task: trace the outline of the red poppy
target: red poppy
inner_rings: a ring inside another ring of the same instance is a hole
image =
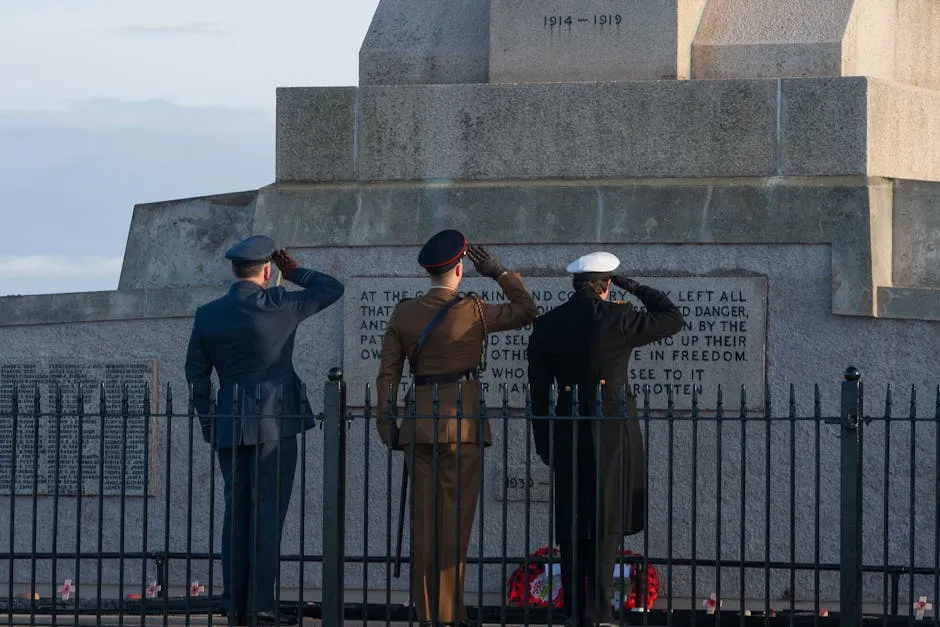
[[[548,607],[550,596],[552,604],[555,608],[563,608],[563,594],[559,567],[560,553],[556,547],[551,551],[553,559],[552,590],[549,595],[547,564],[541,561],[549,555],[549,549],[544,546],[531,555],[528,566],[521,565],[510,576],[508,582],[508,602],[510,606],[519,607],[525,606],[527,597],[529,607],[542,608]],[[624,566],[629,566],[629,592],[623,602],[623,608],[630,610],[636,608],[639,600],[642,600],[642,593],[638,593],[638,585],[646,585],[646,607],[651,609],[657,598],[660,588],[659,576],[652,564],[647,564],[645,581],[641,581],[639,574],[643,568],[643,557],[639,554],[626,549],[620,553],[624,558]],[[619,598],[619,587],[615,581],[614,592]]]

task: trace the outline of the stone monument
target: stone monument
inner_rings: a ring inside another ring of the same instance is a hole
[[[658,424],[650,427],[650,555],[812,561],[817,511],[820,521],[820,560],[838,560],[838,438],[825,428],[819,441],[808,427],[772,421],[763,415],[784,416],[791,383],[796,393],[796,413],[811,416],[813,383],[820,383],[824,413],[837,416],[840,373],[850,362],[863,372],[870,398],[878,399],[888,384],[927,392],[935,386],[940,354],[940,6],[931,0],[381,0],[360,52],[360,84],[354,87],[280,87],[277,91],[276,181],[262,189],[135,206],[119,288],[108,292],[0,298],[0,346],[6,363],[156,363],[160,383],[184,390],[183,357],[195,307],[226,289],[231,276],[221,253],[248,233],[269,233],[307,265],[321,268],[347,282],[344,300],[299,328],[296,361],[317,412],[328,368],[342,364],[355,406],[374,375],[384,321],[396,299],[419,292],[425,284],[415,260],[425,238],[447,226],[491,247],[509,267],[521,271],[542,309],[565,299],[570,282],[562,270],[571,258],[600,248],[618,254],[626,271],[668,291],[685,310],[688,325],[670,344],[654,345],[637,352],[632,381],[650,386],[652,409],[660,411],[671,388],[680,409],[688,410],[692,389],[700,389],[701,410],[717,410],[717,384],[737,412],[741,384],[746,410],[763,421],[702,423],[694,439],[688,423],[678,424],[672,441]],[[149,511],[149,527],[103,519],[107,534],[149,551],[210,550],[222,515],[215,467],[198,435],[184,422],[155,418],[153,496],[128,499],[132,517]],[[483,534],[476,525],[470,556],[500,554],[504,532],[510,554],[547,544],[547,506],[534,490],[531,525],[526,529],[518,485],[528,435],[519,423],[493,421],[496,445],[487,453],[482,499]],[[371,425],[356,421],[349,434],[347,555],[386,555],[385,498],[397,495],[400,458],[386,486],[385,456]],[[319,554],[321,436],[307,433],[305,499],[296,492],[284,537],[284,553]],[[506,388],[510,412],[522,405],[527,330],[491,336],[485,378],[489,405],[498,412]],[[674,597],[702,599],[715,590],[714,570],[675,567],[671,583]],[[284,566],[285,599],[301,588],[312,599],[321,584],[318,564]],[[505,588],[500,566],[470,567],[468,586],[498,604]],[[775,570],[765,591],[763,573],[748,572],[747,598],[777,597],[790,584]],[[873,429],[866,444],[866,467],[880,486],[884,447]],[[811,464],[786,458],[792,445],[804,456],[819,443],[822,494],[814,494]],[[164,510],[166,498],[186,499],[192,440],[197,498],[192,506]],[[383,563],[368,567],[372,602],[383,602],[386,572]],[[789,519],[792,506],[797,530],[764,538],[763,521]],[[359,565],[347,567],[347,589],[353,601],[364,579]],[[878,516],[866,518],[866,545],[881,546]],[[215,484],[215,530],[188,522],[209,520],[206,493]],[[493,285],[470,272],[466,287],[500,298]],[[837,597],[837,575],[823,574],[820,592],[825,600]],[[795,597],[812,599],[812,576],[798,576]],[[933,507],[917,510],[917,528],[934,529]],[[918,461],[933,467],[932,445],[918,444]],[[739,578],[722,578],[726,598],[739,595]],[[891,495],[890,509],[907,511],[906,491]],[[16,508],[16,526],[33,524],[29,507]],[[407,590],[407,572],[392,584],[400,601]],[[891,547],[907,547],[910,531],[901,528]],[[72,500],[60,503],[60,516],[76,516]],[[105,565],[106,584],[118,582],[116,567]],[[907,463],[910,447],[895,447],[898,463]],[[182,580],[183,565],[171,564],[171,581]],[[59,550],[75,548],[69,533],[59,539]],[[674,486],[666,486],[667,459],[672,458]],[[18,586],[26,581],[25,565],[12,574]],[[689,514],[693,494],[710,494]],[[881,583],[865,590],[871,599],[880,599]],[[12,575],[0,564],[0,589]],[[106,497],[105,510],[116,513],[117,500]],[[191,564],[207,580],[204,561]]]

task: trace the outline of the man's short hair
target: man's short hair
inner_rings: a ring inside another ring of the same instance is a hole
[[[598,295],[602,294],[608,287],[609,277],[605,278],[586,279],[578,278],[573,278],[572,283],[573,289],[577,292],[585,289],[589,289]]]
[[[236,261],[232,263],[233,272],[237,278],[250,278],[259,274],[267,261],[250,261]]]

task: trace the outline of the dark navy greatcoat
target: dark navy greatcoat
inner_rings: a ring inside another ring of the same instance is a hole
[[[279,540],[289,505],[298,458],[297,434],[313,425],[308,405],[292,361],[297,324],[340,299],[345,286],[330,275],[303,268],[294,268],[287,278],[304,289],[287,291],[284,287],[264,288],[251,281],[236,281],[226,295],[198,308],[189,343],[185,367],[187,380],[194,388],[195,403],[205,441],[214,445],[224,485],[225,508],[222,533],[223,607],[235,619],[275,610],[279,560]],[[210,416],[210,377],[213,369],[217,372],[220,386],[215,417]],[[236,387],[239,395],[238,415],[232,418]],[[215,424],[214,442],[212,436],[212,420]]]

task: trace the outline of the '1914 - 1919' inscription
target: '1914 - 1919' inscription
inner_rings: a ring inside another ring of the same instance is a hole
[[[570,15],[547,15],[543,16],[543,26],[547,28],[552,28],[565,27],[569,28],[580,25],[607,26],[618,26],[623,22],[623,17],[619,14],[596,14],[588,16],[578,16]]]

